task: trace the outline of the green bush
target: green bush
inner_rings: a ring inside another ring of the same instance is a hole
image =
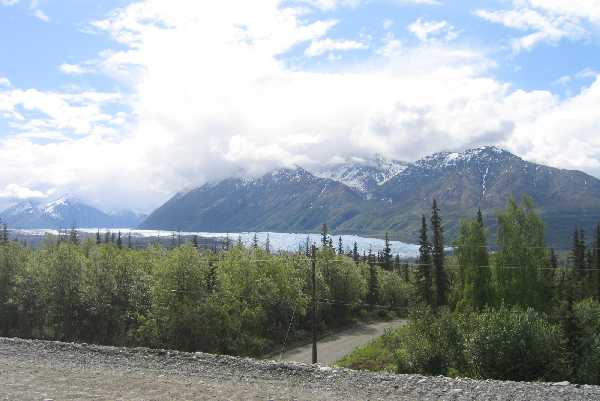
[[[575,355],[575,362],[576,366],[574,374],[574,381],[582,383],[592,384],[596,385],[600,384],[600,303],[591,299],[586,299],[574,305],[573,309],[575,317],[576,333],[576,337],[574,342],[576,349],[572,351]]]
[[[448,310],[444,309],[437,316],[428,308],[422,308],[412,312],[409,324],[400,346],[396,353],[397,363],[397,369],[399,373],[418,373],[432,375],[447,375],[451,367],[462,364],[462,333],[456,321]]]
[[[510,309],[503,307],[497,309],[488,309],[481,313],[471,314],[468,318],[473,320],[468,324],[470,329],[465,336],[464,353],[470,376],[482,378],[489,378],[509,380],[547,380],[564,379],[568,372],[565,356],[564,340],[559,326],[552,324],[541,314],[530,309],[524,311],[516,308]]]

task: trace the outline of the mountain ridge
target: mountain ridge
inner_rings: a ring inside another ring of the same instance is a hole
[[[558,169],[527,161],[505,150],[495,147],[480,147],[458,152],[439,152],[411,163],[392,161],[386,164],[380,160],[380,166],[364,159],[354,164],[345,163],[322,170],[310,171],[301,167],[275,170],[256,178],[231,178],[201,186],[186,193],[176,195],[148,216],[139,228],[152,229],[229,232],[238,231],[316,231],[324,221],[332,230],[349,234],[380,235],[387,231],[393,232],[400,240],[412,242],[416,241],[421,215],[430,213],[431,201],[435,198],[442,209],[447,237],[450,241],[455,237],[460,219],[474,216],[479,207],[487,213],[491,237],[495,231],[493,214],[504,206],[511,197],[531,196],[548,227],[549,242],[564,245],[570,240],[572,231],[577,225],[589,229],[600,221],[600,180],[579,171]]]
[[[145,216],[130,210],[124,210],[108,213],[88,204],[74,195],[64,195],[46,202],[27,200],[18,203],[0,212],[0,219],[10,227],[17,229],[52,228],[56,229],[74,226],[81,228],[121,228],[134,227],[141,223]]]

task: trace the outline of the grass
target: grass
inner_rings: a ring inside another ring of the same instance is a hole
[[[397,372],[397,366],[395,352],[399,347],[401,339],[406,331],[406,327],[402,327],[394,330],[387,330],[384,335],[372,341],[368,344],[362,347],[356,348],[353,352],[336,362],[336,366],[359,370],[381,371],[388,372]]]

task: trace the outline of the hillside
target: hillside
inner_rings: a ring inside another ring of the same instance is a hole
[[[10,228],[19,229],[50,228],[57,229],[70,227],[74,225],[80,228],[94,228],[98,227],[107,228],[119,228],[134,227],[140,223],[144,216],[131,211],[124,211],[110,214],[100,210],[74,197],[64,196],[46,203],[41,203],[28,200],[19,203],[1,212],[0,219],[7,224]]]
[[[590,231],[600,220],[600,180],[579,171],[562,170],[526,161],[504,150],[494,147],[482,147],[459,153],[437,153],[412,163],[376,159],[372,162],[346,163],[313,173],[301,168],[275,171],[257,179],[232,178],[216,183],[207,184],[190,192],[178,194],[150,215],[139,228],[148,229],[218,231],[316,231],[324,221],[335,231],[367,235],[379,235],[388,230],[398,239],[414,243],[422,213],[428,214],[432,199],[436,197],[443,213],[447,236],[452,240],[461,218],[474,215],[479,207],[483,210],[492,235],[495,228],[495,211],[503,207],[511,196],[519,198],[526,194],[532,197],[548,227],[548,244],[565,248],[576,225]]]

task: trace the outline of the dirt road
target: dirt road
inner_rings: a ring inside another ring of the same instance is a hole
[[[406,323],[405,320],[393,320],[395,321],[381,322],[361,325],[345,331],[326,337],[318,342],[318,364],[329,366],[351,352],[357,347],[362,346],[368,343],[372,340],[384,334],[385,330],[389,328],[396,328]],[[277,356],[277,359],[306,363],[312,363],[312,343],[307,345],[292,349],[284,353],[282,357]]]

